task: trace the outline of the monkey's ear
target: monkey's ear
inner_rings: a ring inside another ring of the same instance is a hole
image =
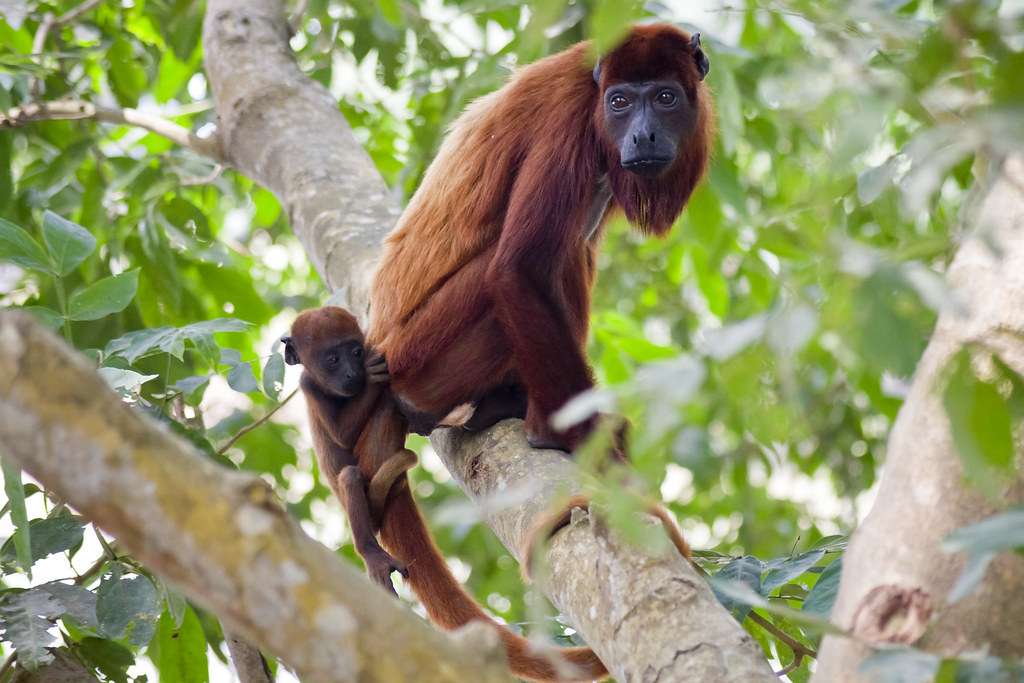
[[[301,361],[297,352],[294,347],[292,337],[288,336],[284,336],[279,339],[284,345],[284,357],[286,364],[293,365],[301,364]]]
[[[710,64],[707,57],[701,48],[701,42],[700,38],[701,34],[696,32],[691,36],[690,46],[693,52],[693,57],[699,73],[700,80],[704,80],[710,69]]]

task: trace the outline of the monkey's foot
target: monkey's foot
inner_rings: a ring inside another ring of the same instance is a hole
[[[472,418],[476,410],[476,406],[472,403],[464,403],[451,410],[438,424],[439,427],[462,427]]]
[[[549,450],[558,450],[567,453],[571,453],[571,450],[561,441],[551,435],[534,435],[527,431],[527,440],[531,448]]]
[[[404,577],[408,578],[408,570],[404,563],[398,561],[385,551],[381,551],[369,554],[363,558],[367,573],[370,579],[391,593],[397,595],[391,579],[392,572],[398,572]]]

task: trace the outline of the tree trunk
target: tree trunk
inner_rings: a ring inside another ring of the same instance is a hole
[[[1009,505],[1024,502],[1024,479],[1019,479],[996,501],[988,500],[965,482],[941,398],[943,371],[950,358],[969,342],[995,350],[1018,373],[1024,372],[1024,158],[1017,156],[1005,162],[981,201],[974,235],[963,244],[949,271],[949,283],[966,306],[966,313],[951,310],[941,314],[932,339],[916,370],[913,385],[890,435],[883,475],[874,507],[853,538],[845,557],[840,591],[833,613],[834,623],[875,644],[917,641],[914,646],[946,656],[987,649],[998,656],[1024,657],[1024,556],[1004,552],[990,565],[980,587],[969,597],[948,605],[947,598],[964,565],[964,557],[944,553],[939,544],[953,530],[982,520]],[[830,636],[824,641],[815,680],[827,683],[867,680],[857,670],[872,650],[862,642]]]

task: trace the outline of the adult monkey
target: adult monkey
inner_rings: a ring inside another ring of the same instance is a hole
[[[484,428],[503,418],[525,416],[532,445],[572,449],[585,435],[589,424],[560,435],[551,430],[548,417],[572,396],[593,384],[584,353],[596,245],[604,219],[618,207],[643,232],[661,235],[669,230],[705,171],[713,130],[710,98],[702,82],[709,66],[698,39],[666,24],[634,27],[624,41],[594,67],[585,42],[520,70],[504,88],[474,103],[456,123],[390,238],[374,285],[369,346],[385,355],[390,376],[390,400],[381,400],[356,438],[354,452],[362,481],[371,483],[403,447],[408,428],[423,433],[458,416],[467,428]],[[379,519],[379,535],[390,557],[370,571],[376,576],[403,569],[432,620],[447,629],[477,620],[493,623],[453,577],[430,535],[401,473],[380,511],[361,512],[363,518]],[[591,680],[607,674],[602,662],[587,648],[570,648],[537,654],[525,640],[498,626],[514,675],[533,680]],[[321,311],[297,321],[287,345],[294,361],[313,365],[351,331],[335,312]],[[318,414],[350,409],[345,390]],[[330,389],[330,372],[321,377],[321,389]],[[347,446],[348,435],[337,435],[338,446]],[[346,506],[364,505],[356,494]],[[368,541],[369,555],[382,558]]]
[[[456,121],[411,202],[387,240],[384,258],[373,287],[369,342],[387,357],[392,388],[414,430],[424,434],[458,405],[470,402],[478,413],[467,427],[482,427],[502,417],[523,417],[531,446],[572,450],[593,426],[587,423],[560,435],[551,429],[550,416],[573,396],[593,386],[592,376],[584,354],[596,248],[604,220],[617,208],[644,234],[666,234],[705,172],[713,135],[712,101],[702,81],[709,69],[698,34],[691,36],[668,24],[635,26],[623,42],[594,66],[585,42],[522,69],[501,89],[477,101]]]

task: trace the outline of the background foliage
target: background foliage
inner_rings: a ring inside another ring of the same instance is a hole
[[[970,189],[1001,156],[1024,146],[1024,8],[1019,2],[918,0],[678,2],[447,0],[311,0],[301,11],[291,43],[305,72],[328,87],[395,193],[404,198],[416,187],[446,127],[468,101],[499,86],[510,69],[589,37],[606,46],[630,20],[653,16],[703,31],[720,132],[710,176],[668,240],[643,240],[616,222],[604,241],[589,355],[605,388],[567,413],[613,404],[633,420],[633,470],[595,478],[594,488],[626,531],[643,532],[625,515],[636,503],[609,490],[661,496],[679,517],[725,601],[793,682],[808,680],[812,653],[835,594],[846,535],[869,504],[888,434],[938,310],[956,304],[942,278],[972,207]],[[166,423],[224,465],[258,472],[274,485],[306,528],[357,562],[327,489],[318,482],[298,400],[247,432],[295,386],[274,343],[297,310],[322,303],[327,295],[305,258],[275,197],[245,178],[143,130],[84,121],[51,121],[0,134],[0,305],[28,309],[87,354],[126,401]],[[0,626],[7,660],[0,681],[57,657],[104,680],[205,681],[224,672],[225,647],[217,619],[187,602],[7,463],[1,557]],[[204,133],[215,123],[201,64],[202,3],[185,0],[108,0],[51,34],[41,55],[32,55],[33,38],[48,12],[59,16],[76,2],[0,3],[0,109],[65,98],[155,112]],[[457,562],[475,595],[503,620],[571,637],[524,593],[514,560],[471,516],[436,459],[427,452],[415,486],[445,552]],[[989,492],[1014,471],[1011,429],[1020,419],[1021,380],[1005,367],[997,379],[977,379],[966,350],[951,370],[945,401],[970,480]],[[900,649],[879,654],[870,664],[878,680],[997,680],[1016,665],[981,656],[958,663]],[[951,536],[948,549],[972,557],[955,599],[970,591],[994,553],[1024,547],[1020,509]]]

